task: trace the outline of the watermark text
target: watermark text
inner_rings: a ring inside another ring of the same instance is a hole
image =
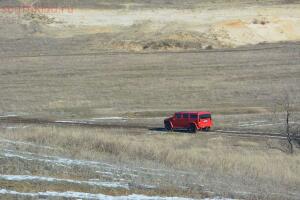
[[[61,14],[66,13],[73,14],[75,9],[72,7],[44,7],[32,6],[24,5],[22,6],[13,6],[15,7],[10,6],[0,7],[0,13],[13,14],[31,13],[48,14],[56,14],[54,13]]]

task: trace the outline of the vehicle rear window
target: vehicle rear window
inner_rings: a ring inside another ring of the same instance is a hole
[[[175,118],[180,119],[181,118],[181,114],[179,113],[178,113],[174,115],[177,117]]]
[[[197,119],[198,117],[199,116],[195,114],[191,114],[190,117],[192,119]]]
[[[200,119],[204,119],[211,118],[211,115],[209,114],[204,114],[200,116]]]
[[[183,118],[186,119],[188,119],[188,114],[186,113],[187,114],[183,114]]]

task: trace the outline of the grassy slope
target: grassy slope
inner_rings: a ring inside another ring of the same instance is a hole
[[[290,92],[295,102],[299,104],[299,66],[300,61],[298,44],[286,44],[266,45],[272,49],[257,51],[249,51],[152,54],[106,54],[78,56],[59,56],[63,54],[82,53],[97,49],[97,40],[86,37],[67,40],[60,40],[31,38],[2,41],[0,72],[0,112],[25,112],[32,116],[42,115],[60,118],[71,117],[89,117],[107,115],[152,116],[163,116],[176,110],[195,109],[208,109],[220,114],[249,113],[261,113],[272,111],[272,103],[286,91]],[[163,135],[155,136],[139,135],[135,136],[123,130],[92,130],[70,129],[51,129],[40,127],[29,131],[19,130],[4,136],[12,139],[32,141],[38,144],[52,145],[63,149],[63,153],[72,157],[94,159],[112,157],[109,159],[133,162],[139,165],[145,161],[154,165],[164,166],[197,171],[203,177],[202,181],[214,190],[223,193],[230,193],[230,191],[258,191],[266,195],[277,192],[298,191],[299,179],[298,154],[293,157],[282,152],[282,145],[272,141],[259,141],[237,140],[185,135]],[[42,52],[57,56],[43,57],[8,57],[14,55],[36,55]],[[8,173],[6,166],[2,166],[2,173]],[[14,164],[12,165],[20,168],[21,173],[23,168]],[[162,6],[157,0],[155,5]],[[44,174],[38,170],[34,173]],[[83,3],[80,7],[87,7]],[[279,48],[272,47],[283,46]]]
[[[137,184],[145,181],[149,184],[160,183],[162,187],[167,186],[172,186],[176,188],[179,185],[186,185],[191,188],[193,183],[203,185],[208,189],[225,196],[232,195],[239,198],[239,192],[248,192],[252,193],[253,197],[262,198],[279,198],[289,194],[296,197],[293,193],[299,191],[300,178],[299,180],[300,169],[298,163],[300,159],[298,151],[294,156],[286,155],[287,147],[282,146],[283,141],[264,139],[237,138],[208,135],[171,134],[161,135],[147,135],[144,130],[136,130],[110,129],[91,129],[40,127],[31,127],[25,131],[21,129],[13,131],[8,131],[10,134],[0,136],[13,140],[32,142],[39,145],[56,147],[59,153],[65,157],[67,156],[78,159],[99,160],[103,159],[121,163],[126,163],[130,166],[148,166],[163,167],[170,170],[173,169],[189,171],[197,174],[194,178],[169,178],[160,179],[153,177],[145,177],[144,181],[141,179],[135,180]],[[19,173],[26,169],[19,164],[19,168],[5,168],[5,163],[3,163],[2,168],[3,173],[10,174]],[[60,177],[62,173],[58,171],[42,171],[43,167],[36,171],[27,167],[27,170],[33,171],[34,174],[41,175],[49,174]],[[70,178],[84,178],[90,175],[79,171],[76,175],[71,171],[63,173],[65,177],[68,173]],[[23,150],[37,152],[37,149],[26,147],[18,147],[19,152]],[[54,150],[43,150],[40,154],[52,154]],[[29,166],[34,163],[29,162],[25,166]],[[190,195],[196,194],[192,191]]]

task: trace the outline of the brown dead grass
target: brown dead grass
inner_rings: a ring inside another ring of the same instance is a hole
[[[220,136],[177,134],[156,135],[136,134],[132,135],[124,129],[115,129],[111,130],[101,129],[59,128],[41,127],[34,127],[27,130],[18,130],[1,136],[12,139],[32,142],[38,144],[59,147],[64,154],[72,157],[97,160],[98,159],[106,159],[117,160],[121,162],[152,163],[174,169],[189,170],[202,174],[205,178],[205,182],[214,190],[227,192],[233,189],[236,191],[250,190],[255,191],[263,191],[267,193],[274,193],[285,188],[289,191],[299,190],[298,186],[300,182],[300,154],[290,155],[284,152],[280,141],[272,140],[268,140],[225,138]],[[272,184],[272,188],[268,187]]]
[[[180,110],[212,110],[215,114],[250,113],[261,113],[269,110],[275,98],[283,94],[284,90],[290,90],[296,102],[299,97],[299,60],[298,56],[299,50],[287,47],[279,50],[275,49],[264,51],[244,51],[199,53],[124,54],[91,56],[46,57],[28,58],[4,58],[0,66],[0,113],[10,112],[23,113],[35,116],[42,115],[60,118],[72,117],[76,118],[127,115],[138,112],[157,111],[164,114],[157,115],[153,112],[153,116],[165,116],[168,111],[172,112]]]

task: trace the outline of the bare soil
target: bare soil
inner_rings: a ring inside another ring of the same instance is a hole
[[[66,198],[66,191],[76,191],[88,196],[98,193],[111,196],[146,195],[150,198],[156,195],[201,198],[218,196],[232,198],[261,199],[299,199],[299,150],[296,146],[295,155],[289,155],[287,142],[280,135],[285,132],[283,101],[287,94],[290,98],[292,115],[290,120],[293,132],[299,127],[300,89],[300,7],[297,1],[214,1],[189,0],[185,1],[114,1],[68,1],[0,1],[0,194],[4,199],[49,197],[47,191],[60,192],[55,198]],[[180,110],[212,110],[216,132],[193,135],[182,132],[166,133],[162,128],[162,119]],[[72,12],[55,13],[15,12],[7,13],[5,9],[8,5],[14,10],[25,3],[34,7],[62,7],[71,8]],[[107,126],[62,126],[73,122],[99,124]],[[240,136],[244,132],[254,132],[259,134],[248,136]],[[229,130],[239,134],[221,134]],[[126,187],[116,188],[115,183]],[[73,194],[73,198],[82,198]]]

